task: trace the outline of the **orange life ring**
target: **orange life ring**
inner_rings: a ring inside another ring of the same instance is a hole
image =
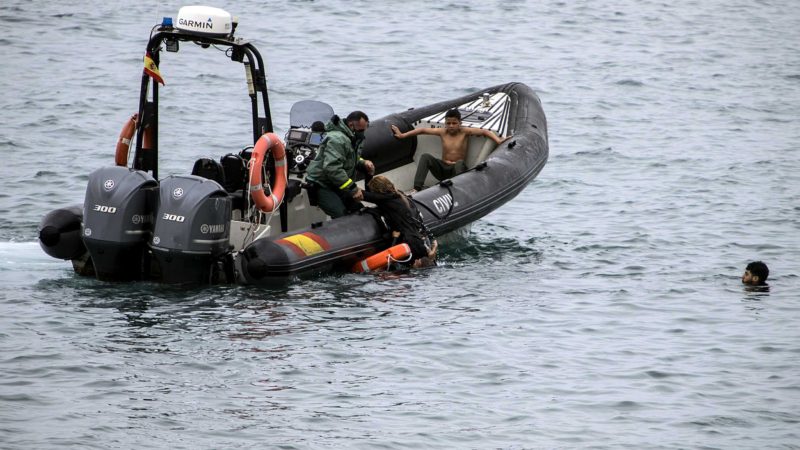
[[[138,114],[133,114],[124,125],[121,131],[116,145],[115,158],[115,162],[117,166],[127,166],[129,149],[133,136],[135,132],[138,119]]]
[[[124,125],[122,129],[116,146],[115,157],[115,162],[117,166],[127,166],[130,146],[138,124],[138,113],[132,115]],[[150,129],[149,127],[145,127],[142,138],[143,142],[142,149],[148,149],[152,148],[151,142]]]
[[[254,147],[249,164],[249,188],[250,194],[259,210],[269,213],[277,209],[283,200],[287,183],[287,165],[285,147],[283,143],[275,133],[266,133],[259,138]],[[264,186],[262,182],[262,167],[266,154],[271,151],[275,162],[275,185],[271,187],[271,195],[267,196],[264,191]]]
[[[351,272],[360,273],[387,269],[391,260],[405,262],[409,260],[412,253],[409,245],[405,243],[401,243],[369,257],[354,265]]]

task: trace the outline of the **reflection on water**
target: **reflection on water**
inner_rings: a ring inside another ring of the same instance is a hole
[[[769,302],[770,290],[770,285],[755,286],[743,285],[742,288],[745,293],[742,302],[747,310],[757,314],[761,312],[765,309],[765,302]]]
[[[758,286],[744,285],[743,288],[745,292],[755,294],[767,294],[771,291],[769,285],[762,285]],[[768,297],[768,295],[758,295],[758,297]]]

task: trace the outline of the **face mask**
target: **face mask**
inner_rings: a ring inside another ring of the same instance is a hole
[[[365,136],[364,131],[355,131],[354,129],[354,135],[351,139],[351,144],[354,148],[358,147],[360,143],[364,140]]]

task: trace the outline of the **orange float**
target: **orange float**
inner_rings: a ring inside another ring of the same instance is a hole
[[[283,143],[275,133],[266,133],[259,138],[254,147],[249,164],[249,188],[250,194],[259,210],[269,213],[274,211],[282,202],[285,192],[287,181],[287,165],[285,147]],[[268,197],[264,191],[264,186],[262,178],[262,166],[266,156],[271,151],[275,162],[275,185],[271,187],[271,193]]]
[[[361,273],[387,269],[392,261],[401,262],[408,262],[412,254],[409,244],[401,243],[369,257],[354,265],[352,271],[356,273]]]
[[[130,146],[138,124],[138,114],[133,114],[124,125],[122,129],[116,146],[115,157],[115,165],[124,167],[127,166]],[[148,149],[152,147],[149,127],[145,127],[143,134],[143,149]]]
[[[138,114],[133,114],[124,125],[121,131],[116,145],[115,158],[115,162],[117,166],[127,166],[129,149],[133,136],[135,132],[138,119]]]

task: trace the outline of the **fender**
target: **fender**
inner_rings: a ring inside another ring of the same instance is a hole
[[[255,144],[249,164],[249,188],[250,194],[259,210],[268,213],[275,211],[283,200],[287,183],[287,166],[285,146],[278,136],[274,133],[265,133]],[[271,193],[268,197],[264,191],[264,186],[262,178],[262,166],[266,156],[271,151],[275,162],[275,185],[270,187]]]

